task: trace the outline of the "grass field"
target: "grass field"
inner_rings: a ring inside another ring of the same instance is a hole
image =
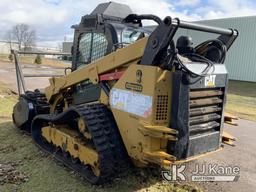
[[[8,87],[8,86],[0,82],[0,118],[2,119],[6,118],[7,119],[11,117],[12,109],[13,106],[16,102],[18,97],[12,93],[12,92]]]
[[[252,120],[256,121],[256,83],[245,82],[235,81],[230,81],[229,83],[227,99],[226,110],[228,112],[238,116],[239,117],[245,119]]]
[[[71,64],[68,62],[56,59],[44,58],[42,55],[42,63],[41,65],[56,67],[69,67]],[[31,64],[35,63],[34,60],[35,62],[36,55],[20,55],[19,57],[19,61],[23,64]],[[0,61],[9,62],[11,62],[10,61],[7,54],[0,54]],[[35,65],[37,65],[36,63]]]

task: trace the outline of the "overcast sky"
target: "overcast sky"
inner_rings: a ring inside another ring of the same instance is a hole
[[[0,0],[0,38],[3,39],[5,32],[17,23],[27,23],[37,30],[37,45],[56,47],[63,41],[65,35],[68,40],[72,40],[73,32],[70,28],[71,25],[79,23],[81,16],[90,13],[96,6],[98,4],[102,2],[109,2],[102,0],[11,0]],[[191,20],[212,19],[230,17],[256,15],[256,1],[252,0],[115,0],[115,2],[119,2],[127,4],[131,7],[134,12],[139,14],[144,13],[148,13],[155,14],[163,18],[168,15],[181,18],[183,20]]]

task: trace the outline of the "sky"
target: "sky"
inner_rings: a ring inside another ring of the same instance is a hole
[[[99,0],[11,0],[0,0],[0,39],[4,39],[7,30],[11,29],[12,25],[23,23],[29,24],[32,28],[36,30],[37,36],[37,45],[42,46],[59,47],[64,40],[65,35],[68,41],[72,41],[73,35],[73,31],[70,27],[74,24],[78,24],[80,22],[81,16],[88,14],[100,3],[109,1]],[[256,0],[114,0],[115,2],[124,3],[130,6],[133,11],[138,14],[154,14],[163,18],[168,15],[172,17],[178,17],[183,20],[192,21],[210,19],[256,15]]]

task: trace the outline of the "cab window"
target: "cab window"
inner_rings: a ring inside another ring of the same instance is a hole
[[[83,34],[80,39],[79,44],[78,61],[77,67],[81,67],[79,66],[86,64],[90,62],[91,49],[92,37],[92,33],[85,33],[87,34]]]
[[[92,50],[91,61],[94,61],[104,56],[107,52],[108,41],[107,40],[104,34],[98,33],[94,33],[93,36],[93,41]]]
[[[125,28],[122,32],[122,42],[124,46],[131,44],[140,39],[144,37],[149,36],[150,32],[142,28]]]
[[[107,52],[108,42],[104,34],[102,33],[86,33],[81,35],[79,42],[78,55],[78,59],[77,68],[79,68],[84,65],[87,64],[88,64],[104,56]]]

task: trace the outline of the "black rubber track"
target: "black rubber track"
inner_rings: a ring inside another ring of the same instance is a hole
[[[94,104],[92,105],[83,105],[70,107],[67,111],[57,115],[39,115],[34,118],[31,131],[34,141],[38,144],[40,148],[49,153],[54,155],[55,158],[63,163],[70,168],[77,172],[92,184],[101,184],[107,182],[111,180],[120,172],[127,168],[129,163],[129,159],[124,146],[116,124],[112,114],[110,110],[106,106],[102,104]],[[43,139],[41,132],[42,128],[50,124],[68,124],[71,128],[76,128],[76,124],[75,120],[79,117],[82,117],[86,123],[87,128],[91,135],[94,145],[99,156],[100,169],[100,173],[99,177],[95,176],[92,171],[90,166],[82,164],[79,161],[73,162],[70,156],[64,155],[62,151],[57,149],[56,147],[50,144]]]

